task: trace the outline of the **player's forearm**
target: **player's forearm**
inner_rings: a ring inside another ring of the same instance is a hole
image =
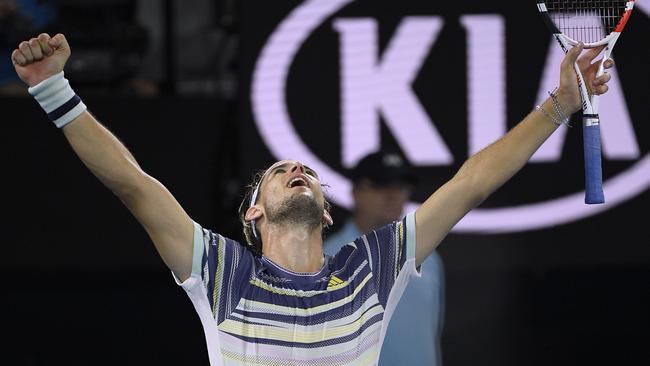
[[[110,131],[96,120],[87,110],[62,129],[65,136],[76,154],[98,179],[121,198],[125,199],[136,190],[144,175],[132,154],[127,149]]]
[[[478,202],[484,200],[522,168],[535,152],[550,136],[558,127],[551,119],[540,111],[534,110],[516,126],[500,139],[485,148],[467,160],[455,176],[459,178],[467,178],[472,182],[471,186],[473,191],[467,193],[475,195]],[[557,118],[550,98],[540,106],[549,114]]]
[[[468,159],[453,178],[433,193],[416,212],[416,228],[417,232],[416,257],[416,265],[422,263],[458,221],[472,209],[478,205],[523,167],[528,160],[539,147],[558,127],[540,111],[533,111],[516,126],[503,137]],[[541,107],[548,111],[553,110],[552,102],[546,102]]]

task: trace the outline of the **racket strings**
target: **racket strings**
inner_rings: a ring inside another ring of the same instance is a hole
[[[599,41],[607,36],[614,30],[625,11],[627,0],[582,0],[580,1],[546,1],[546,7],[549,15],[556,26],[564,34],[577,41],[581,41],[585,43],[593,43]]]

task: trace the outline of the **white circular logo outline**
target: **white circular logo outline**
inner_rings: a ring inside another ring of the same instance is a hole
[[[251,87],[251,102],[254,119],[262,138],[274,156],[279,159],[289,159],[299,157],[301,161],[315,169],[319,174],[333,189],[329,194],[333,202],[350,210],[353,204],[350,192],[352,187],[350,181],[323,162],[303,143],[295,129],[287,111],[285,92],[286,82],[290,67],[296,54],[310,34],[331,15],[354,0],[310,0],[298,6],[282,21],[271,35],[261,52],[253,72]],[[644,192],[650,185],[650,152],[642,158],[630,168],[603,183],[607,201],[604,205],[584,205],[584,191],[542,202],[501,208],[477,208],[469,212],[451,231],[458,233],[503,233],[545,228],[574,221],[591,216],[609,209]],[[410,202],[406,211],[414,211],[422,203]]]

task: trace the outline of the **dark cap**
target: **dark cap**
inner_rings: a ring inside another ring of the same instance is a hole
[[[416,182],[415,176],[412,171],[410,166],[406,161],[403,156],[395,152],[389,151],[379,151],[368,155],[361,159],[356,166],[352,169],[351,177],[355,185],[363,179],[367,179],[376,185],[385,186],[397,184],[407,184],[414,185]]]

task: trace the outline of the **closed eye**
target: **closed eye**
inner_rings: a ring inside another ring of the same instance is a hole
[[[307,168],[305,169],[305,173],[317,179],[318,179],[318,175],[314,170]]]

